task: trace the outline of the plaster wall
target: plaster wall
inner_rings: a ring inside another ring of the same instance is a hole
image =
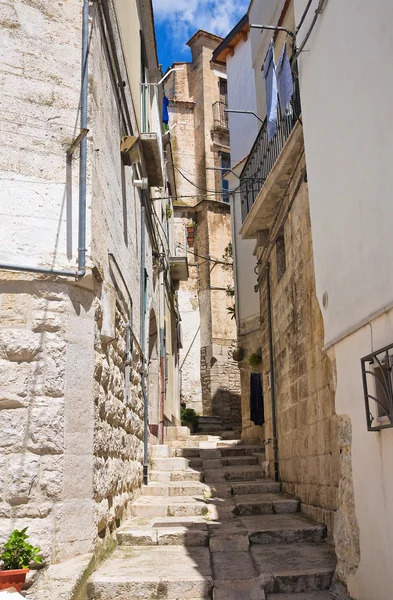
[[[381,57],[391,55],[393,48],[393,40],[389,27],[393,14],[392,4],[385,0],[376,5],[360,0],[344,3],[328,0],[300,59],[300,80],[305,141],[308,169],[317,294],[321,307],[323,294],[327,294],[327,309],[321,308],[325,327],[325,345],[333,344],[337,367],[336,411],[347,414],[352,426],[352,459],[355,506],[360,535],[360,565],[347,565],[345,555],[346,539],[338,536],[339,568],[353,598],[361,600],[371,597],[380,600],[390,597],[393,584],[390,563],[392,552],[392,517],[388,498],[392,493],[391,461],[393,440],[391,428],[379,433],[367,433],[360,367],[360,357],[392,342],[392,271],[386,268],[382,257],[389,253],[390,227],[392,208],[388,200],[393,181],[390,160],[392,142],[385,116],[389,114],[393,83],[391,77],[387,76]],[[299,44],[307,31],[317,3],[313,2],[309,14],[299,35]],[[303,13],[306,1],[294,0],[297,23]],[[360,46],[348,33],[355,24],[357,33],[356,39],[363,38],[371,42]],[[321,118],[325,114],[335,115],[332,119]]]

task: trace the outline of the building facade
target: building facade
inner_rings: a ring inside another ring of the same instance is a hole
[[[346,441],[349,452],[343,458],[353,472],[353,491],[344,477],[340,483],[341,492],[355,504],[356,518],[352,518],[350,531],[345,527],[346,512],[339,512],[336,518],[337,549],[341,577],[346,581],[351,596],[357,600],[390,598],[393,587],[393,577],[390,565],[392,553],[392,446],[393,442],[391,381],[392,309],[393,288],[391,268],[385,269],[384,256],[388,256],[392,210],[390,192],[392,185],[390,128],[385,126],[393,84],[391,75],[386,75],[381,57],[392,54],[393,41],[388,25],[393,15],[392,3],[384,1],[375,5],[365,2],[332,2],[321,3],[323,11],[316,17],[319,2],[312,2],[296,41],[300,49],[310,30],[304,53],[299,56],[299,72],[302,98],[305,146],[308,168],[311,219],[317,296],[324,322],[324,350],[335,361],[337,384],[335,396],[337,412],[346,416],[347,424]],[[368,43],[359,46],[348,33],[355,23],[359,36],[367,36]],[[351,562],[345,553],[353,538],[357,538],[358,553]],[[307,3],[295,0],[296,22],[300,21]]]
[[[215,51],[214,58],[227,65],[229,110],[249,111],[257,114],[262,122],[254,138],[250,135],[238,143],[239,118],[250,129],[251,114],[232,114],[229,122],[232,156],[236,154],[240,163],[233,163],[233,169],[239,178],[229,174],[234,204],[238,209],[233,215],[234,238],[237,249],[235,287],[242,307],[242,297],[258,297],[258,312],[253,319],[254,328],[246,330],[248,318],[240,313],[239,366],[242,376],[242,438],[258,437],[265,442],[267,465],[271,476],[282,481],[284,490],[300,498],[303,512],[327,526],[329,541],[335,545],[338,562],[333,591],[345,594],[349,573],[355,572],[359,561],[358,526],[353,495],[351,424],[347,414],[336,401],[336,385],[340,385],[334,356],[326,352],[324,320],[317,293],[314,262],[313,239],[321,233],[312,227],[308,184],[309,154],[305,154],[303,119],[308,106],[303,104],[302,86],[298,84],[295,57],[296,47],[287,31],[294,32],[302,11],[295,15],[293,2],[278,2],[271,4],[253,0],[247,14]],[[269,49],[272,43],[276,68],[285,44],[293,72],[291,101],[284,111],[278,105],[273,132],[267,119],[268,106],[265,79]],[[263,414],[257,425],[251,420],[253,401],[250,388],[251,373],[260,376]],[[255,97],[249,90],[246,107],[241,91],[251,78]],[[259,24],[281,29],[272,31],[251,27]],[[249,156],[240,156],[245,149]],[[250,265],[256,269],[253,276]]]
[[[65,4],[5,2],[1,4],[3,81],[1,97],[3,117],[0,192],[2,210],[0,256],[0,461],[1,499],[0,534],[2,542],[15,527],[28,527],[32,541],[41,547],[45,561],[59,562],[107,544],[147,475],[150,444],[163,440],[164,424],[178,425],[180,417],[178,337],[177,281],[186,275],[185,261],[174,253],[169,191],[171,175],[164,161],[164,148],[170,148],[170,141],[162,135],[161,112],[162,97],[151,6],[146,1],[95,3],[84,0],[71,0]]]
[[[217,417],[205,428],[213,430],[223,427],[239,428],[241,420],[239,375],[232,356],[236,343],[236,328],[233,316],[233,272],[232,265],[230,205],[223,174],[229,166],[229,134],[225,109],[227,105],[227,85],[225,67],[211,60],[213,51],[222,39],[203,31],[198,31],[188,42],[192,55],[192,62],[175,63],[165,86],[170,105],[169,133],[171,138],[177,194],[174,210],[177,247],[186,250],[190,267],[189,281],[180,284],[179,305],[182,321],[183,348],[180,355],[182,390],[182,400],[186,405],[205,417]]]

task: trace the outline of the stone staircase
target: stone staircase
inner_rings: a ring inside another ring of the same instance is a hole
[[[117,531],[118,547],[106,562],[93,574],[88,584],[88,599],[94,600],[330,600],[329,590],[336,563],[334,551],[326,542],[326,528],[300,512],[299,501],[282,493],[280,483],[264,478],[264,455],[262,446],[243,445],[237,441],[229,441],[205,435],[163,446],[152,447],[152,465],[149,485],[142,488],[142,494],[131,506],[132,518]]]

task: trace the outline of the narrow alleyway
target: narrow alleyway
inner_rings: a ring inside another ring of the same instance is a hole
[[[224,440],[217,436],[194,435],[187,441],[178,441],[152,448],[153,457],[149,485],[143,488],[142,494],[132,505],[132,517],[118,532],[119,547],[92,577],[88,586],[88,600],[145,600],[149,599],[192,600],[303,600],[329,600],[328,591],[335,568],[334,550],[326,543],[326,529],[300,512],[299,501],[281,492],[281,484],[266,478],[263,470],[264,448],[260,446],[243,445],[237,440]]]

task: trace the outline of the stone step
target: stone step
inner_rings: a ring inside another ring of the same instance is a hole
[[[167,445],[152,445],[150,449],[150,453],[152,458],[169,458],[171,455],[171,450],[169,446]]]
[[[193,495],[202,496],[211,496],[211,488],[208,486],[198,481],[187,481],[183,482],[179,481],[180,482],[158,483],[149,482],[149,485],[142,487],[142,496],[162,496],[166,497],[177,496],[195,496]]]
[[[307,544],[295,543],[289,545],[285,544],[258,546],[251,546],[250,553],[266,593],[271,594],[302,594],[317,591],[325,591],[329,589],[336,566],[336,560],[333,548],[324,543],[318,544]]]
[[[318,543],[323,541],[326,535],[326,527],[314,521],[309,517],[301,512],[296,514],[279,514],[261,515],[240,517],[241,522],[249,532],[250,543],[254,545],[265,545],[282,543],[282,544],[306,542]]]
[[[235,506],[234,513],[239,516],[276,514],[283,514],[296,513],[300,510],[300,505],[299,501],[292,497],[283,493],[275,494],[265,493],[267,494],[253,494],[239,495],[235,496]]]
[[[263,479],[265,480],[253,481],[230,481],[231,490],[232,494],[236,496],[242,496],[248,494],[252,494],[279,493],[281,490],[281,482],[276,482],[270,479]]]
[[[201,516],[215,515],[216,511],[215,506],[208,504],[203,496],[186,497],[182,496],[165,497],[155,496],[140,496],[131,506],[131,515],[134,517],[146,518],[161,517]]]
[[[127,524],[117,530],[117,540],[119,545],[128,546],[162,546],[173,545],[196,546],[208,546],[209,538],[207,524],[203,522],[195,522],[185,521],[181,519],[172,518],[162,522],[156,519],[152,519],[149,525],[139,525],[139,522],[144,522],[144,519],[133,519]]]
[[[216,416],[210,415],[212,416],[199,416],[199,423],[217,423],[221,424],[222,423],[222,419],[220,416]]]
[[[180,471],[188,469],[188,459],[181,457],[173,457],[169,458],[152,458],[152,470],[157,471]]]
[[[218,481],[246,481],[264,478],[264,473],[259,465],[246,465],[244,466],[231,466],[223,467],[223,469],[204,469],[205,477],[206,483]]]
[[[189,468],[185,471],[153,471],[155,470],[149,471],[149,476],[150,482],[158,482],[163,483],[176,482],[197,481],[201,482],[204,481],[204,474],[200,471],[194,470]]]
[[[267,600],[332,600],[332,596],[327,592],[323,591],[321,592],[309,592],[298,594],[270,594],[267,596]]]
[[[216,448],[205,449],[198,447],[191,447],[193,448],[186,447],[172,448],[171,450],[172,456],[183,457],[189,459],[196,459],[201,458],[205,460],[210,459],[217,459],[233,457],[248,457],[257,458],[260,456],[265,456],[263,446],[257,446],[237,445],[235,446],[227,446]]]
[[[205,600],[210,597],[213,586],[212,572],[210,564],[210,556],[208,548],[201,547],[179,546],[119,546],[107,561],[93,574],[88,583],[87,592],[88,600],[156,600],[160,598],[171,600],[181,598],[193,600]]]
[[[234,466],[253,465],[257,465],[258,461],[256,457],[254,456],[237,456],[237,457],[230,456],[228,457],[224,457],[221,459],[224,466]]]

